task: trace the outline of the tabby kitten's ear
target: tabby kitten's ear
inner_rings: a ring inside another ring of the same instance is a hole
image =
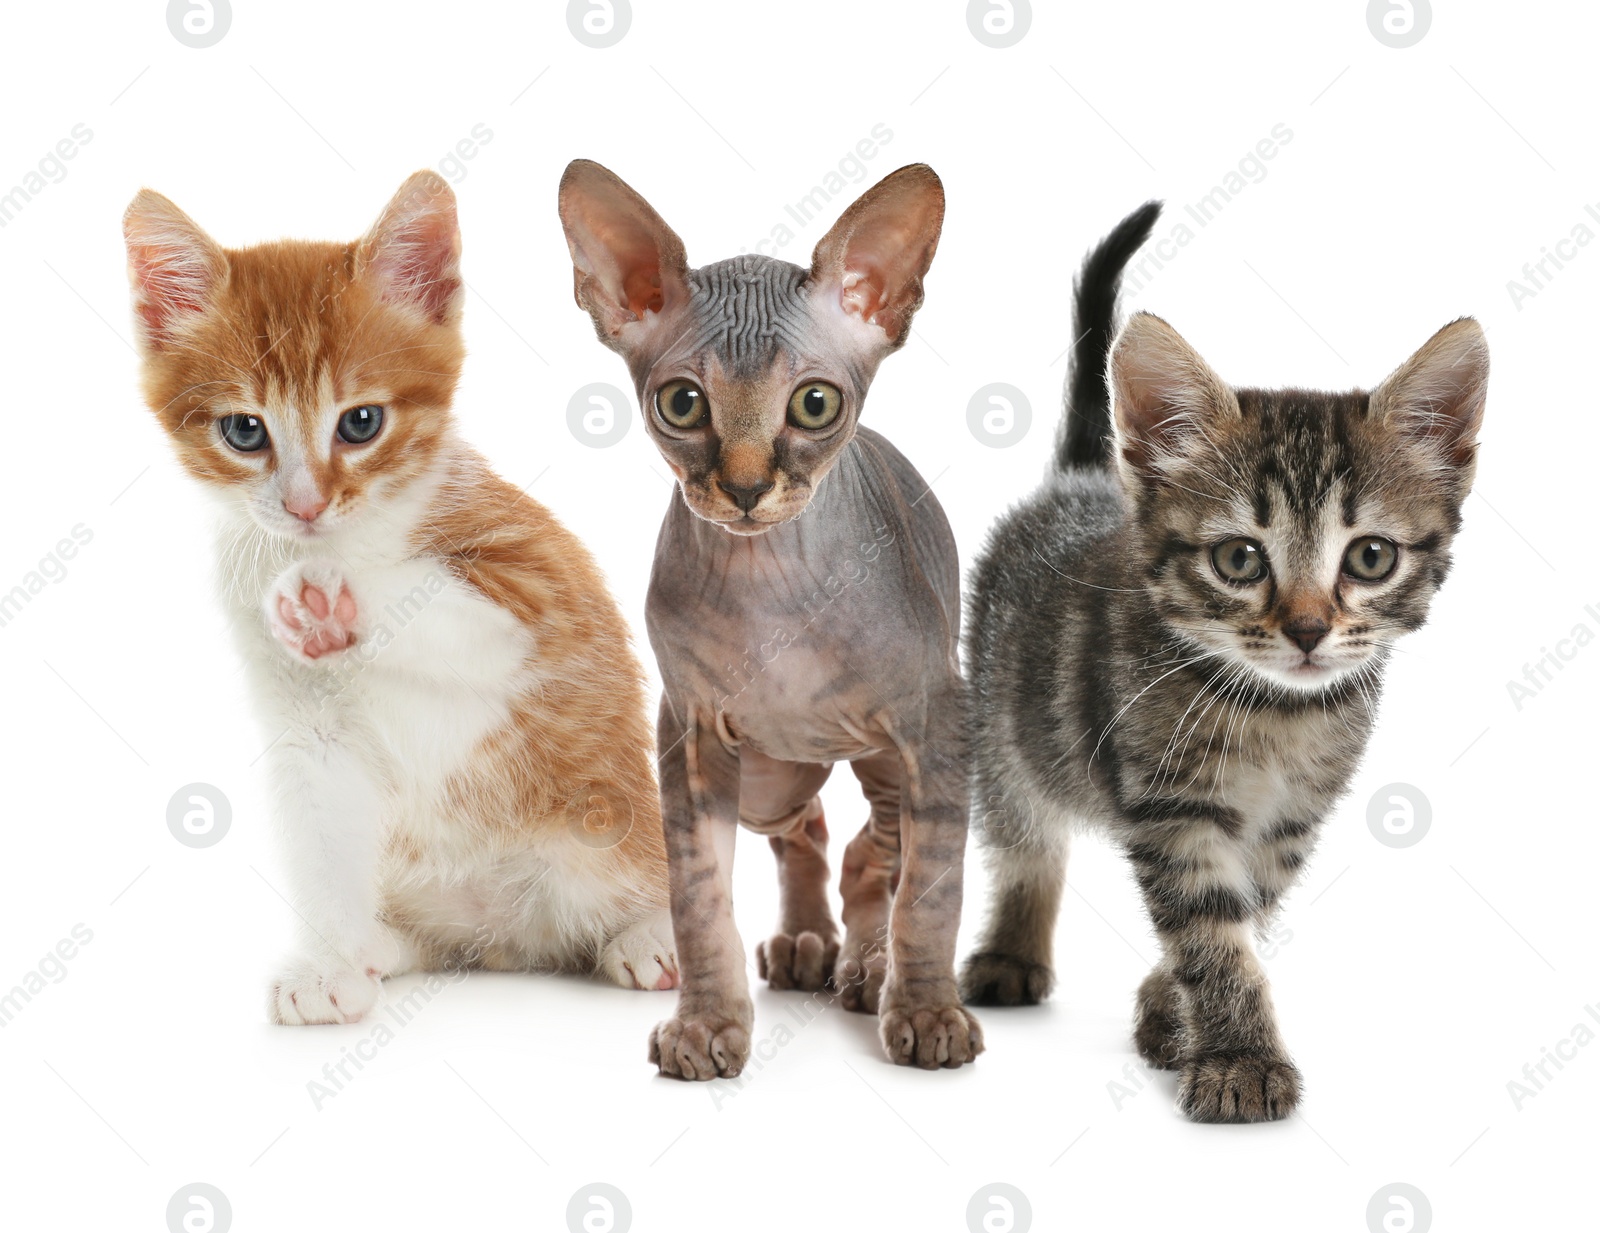
[[[139,343],[147,351],[158,351],[171,344],[187,323],[203,313],[227,276],[228,263],[222,248],[168,198],[150,189],[141,189],[125,211],[123,225]]]
[[[645,199],[606,167],[588,160],[573,160],[564,171],[559,190],[559,211],[574,266],[574,292],[577,303],[593,317],[600,340],[613,350],[624,350],[623,329],[632,323],[643,321],[647,312],[662,313],[688,300],[686,255],[683,243]]]
[[[810,275],[818,293],[864,327],[874,327],[867,340],[884,350],[894,350],[904,342],[912,316],[924,299],[923,280],[933,260],[942,227],[945,199],[941,181],[929,166],[915,163],[891,173],[854,202],[815,248]]]
[[[1239,419],[1241,412],[1234,392],[1169,324],[1152,314],[1141,312],[1131,316],[1112,346],[1108,374],[1117,454],[1126,472],[1143,479],[1157,478],[1207,438],[1207,423]]]
[[[459,269],[461,244],[454,193],[442,177],[430,170],[421,170],[409,177],[395,194],[376,223],[356,247],[358,277],[371,281],[384,301],[414,309],[436,325],[454,325],[459,319],[465,292]]]
[[[1433,453],[1438,459],[1463,472],[1463,480],[1469,483],[1476,452],[1476,436],[1481,424],[1486,398],[1489,362],[1487,345],[1481,328],[1473,318],[1462,318],[1441,329],[1372,393],[1368,412],[1379,421],[1393,425],[1402,435]]]

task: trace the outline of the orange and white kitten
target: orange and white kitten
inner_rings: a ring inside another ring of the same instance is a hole
[[[450,407],[463,356],[458,228],[453,193],[440,177],[425,170],[407,180],[368,235],[352,244],[282,242],[224,250],[165,197],[145,189],[131,203],[124,220],[146,397],[186,466],[219,501],[221,593],[262,717],[276,815],[286,833],[295,909],[306,924],[301,951],[271,986],[270,1015],[281,1024],[355,1021],[376,1002],[382,977],[461,962],[494,969],[598,970],[624,987],[674,988],[678,975],[666,902],[665,858],[641,674],[625,624],[590,554],[550,513],[498,476],[455,434]]]

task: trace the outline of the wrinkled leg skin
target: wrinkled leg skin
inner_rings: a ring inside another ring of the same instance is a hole
[[[676,707],[664,696],[658,724],[659,763],[673,924],[681,981],[675,1014],[651,1031],[648,1056],[662,1075],[690,1081],[740,1075],[750,1054],[753,1011],[746,977],[743,948],[732,915],[731,869],[739,806],[739,759],[720,742],[707,718]]]
[[[900,805],[902,768],[898,753],[892,750],[851,764],[870,805],[869,821],[846,847],[841,875],[842,915],[847,931],[832,980],[841,1007],[853,1011],[877,1015],[888,964],[890,909],[901,866]]]
[[[922,733],[910,731],[899,717],[878,720],[893,741],[899,774],[888,760],[866,760],[856,769],[874,809],[872,819],[847,849],[842,887],[847,936],[835,982],[847,1008],[878,1012],[882,1044],[891,1062],[928,1069],[956,1068],[975,1059],[984,1047],[980,1023],[962,1004],[955,977],[955,944],[962,902],[968,795],[968,755],[962,690],[958,683],[930,694]],[[887,964],[881,957],[886,924]],[[852,995],[851,978],[860,980]]]
[[[781,762],[749,749],[741,749],[740,823],[743,827],[767,836],[777,862],[780,891],[780,918],[775,932],[756,946],[757,973],[774,990],[820,991],[830,984],[839,951],[839,931],[828,900],[827,826],[818,792],[830,774],[830,765]]]
[[[1175,881],[1170,867],[1135,860],[1135,868],[1163,946],[1163,960],[1141,985],[1136,1006],[1135,1044],[1150,1064],[1179,1071],[1178,1109],[1192,1121],[1207,1123],[1246,1123],[1278,1120],[1290,1116],[1301,1097],[1301,1078],[1279,1035],[1266,976],[1252,948],[1250,907],[1235,890],[1219,882],[1199,888]]]

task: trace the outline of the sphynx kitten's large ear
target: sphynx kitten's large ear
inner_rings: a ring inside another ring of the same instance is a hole
[[[685,245],[644,198],[608,169],[590,160],[573,160],[564,171],[559,190],[559,211],[574,266],[575,301],[592,315],[600,340],[613,349],[621,349],[623,328],[645,319],[646,313],[662,313],[688,299]]]
[[[1112,345],[1108,377],[1113,413],[1113,429],[1118,457],[1124,469],[1143,479],[1157,478],[1208,437],[1208,425],[1242,415],[1234,392],[1172,326],[1152,314],[1142,312],[1132,315]]]
[[[1489,365],[1488,349],[1481,327],[1471,318],[1461,318],[1441,329],[1372,393],[1368,414],[1397,428],[1401,434],[1452,467],[1470,473],[1486,400]]]
[[[820,294],[836,304],[848,318],[881,332],[888,351],[904,343],[912,316],[923,300],[923,281],[936,251],[944,213],[944,192],[938,176],[926,165],[915,163],[891,173],[854,202],[819,243],[813,254],[811,277]]]
[[[148,350],[158,351],[172,342],[185,323],[202,314],[227,276],[228,262],[223,249],[168,198],[146,188],[138,193],[125,212],[123,224],[139,342]]]
[[[359,276],[373,281],[384,301],[409,306],[436,324],[451,324],[459,319],[465,294],[459,268],[461,245],[454,193],[443,178],[431,170],[421,170],[409,177],[395,194],[374,226],[357,246]]]

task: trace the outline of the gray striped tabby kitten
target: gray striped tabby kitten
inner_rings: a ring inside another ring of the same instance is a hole
[[[1422,623],[1445,575],[1471,478],[1489,368],[1483,332],[1470,318],[1447,325],[1373,392],[1232,389],[1167,323],[1136,313],[1111,343],[1121,271],[1153,227],[1161,206],[1151,202],[1123,221],[1088,259],[1075,286],[1075,346],[1054,470],[1041,489],[1000,520],[971,578],[967,651],[974,707],[975,806],[994,890],[992,915],[962,975],[965,999],[976,1004],[1038,1003],[1053,988],[1052,937],[1063,888],[1069,821],[1105,825],[1129,854],[1163,953],[1137,994],[1135,1045],[1149,1064],[1179,1071],[1179,1108],[1196,1122],[1245,1122],[1287,1117],[1299,1100],[1302,1082],[1277,1029],[1266,978],[1251,945],[1306,862],[1318,829],[1348,786],[1368,739],[1389,646]]]

